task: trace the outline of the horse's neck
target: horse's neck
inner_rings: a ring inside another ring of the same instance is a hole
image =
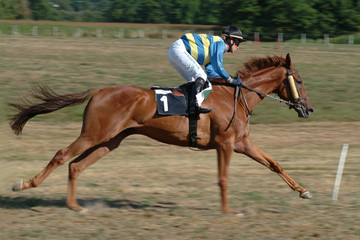
[[[264,93],[269,94],[273,93],[277,89],[278,89],[281,82],[284,76],[284,69],[281,67],[272,67],[274,68],[265,69],[248,76],[244,82],[244,86],[245,85],[258,91]],[[253,110],[257,104],[263,100],[257,93],[249,91],[245,93],[245,97],[247,100],[250,110]]]

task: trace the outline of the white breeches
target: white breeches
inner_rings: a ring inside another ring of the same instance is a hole
[[[190,82],[195,80],[199,77],[200,77],[205,80],[207,79],[207,75],[203,69],[196,61],[186,50],[185,46],[182,40],[180,39],[179,39],[173,43],[170,47],[168,53],[168,57],[169,61],[173,66],[180,74],[183,78]]]
[[[168,54],[168,59],[174,68],[179,72],[181,76],[189,82],[195,81],[196,79],[200,77],[206,81],[207,79],[207,75],[203,69],[196,61],[186,50],[183,40],[179,39],[172,44],[169,49]],[[199,107],[206,97],[205,98],[205,94],[207,94],[213,89],[209,82],[209,87],[203,90],[203,91],[196,95],[197,100]]]

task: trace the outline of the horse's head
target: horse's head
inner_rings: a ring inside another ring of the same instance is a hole
[[[307,95],[305,88],[304,83],[298,72],[294,68],[291,61],[290,54],[287,54],[286,57],[285,62],[282,66],[286,68],[287,73],[286,78],[282,80],[278,88],[274,91],[283,99],[290,102],[290,108],[294,108],[297,113],[299,117],[308,118],[314,110]]]

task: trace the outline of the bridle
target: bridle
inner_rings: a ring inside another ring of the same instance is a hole
[[[273,96],[257,90],[241,83],[241,85],[235,87],[234,100],[234,113],[232,119],[233,121],[233,125],[235,125],[236,115],[236,108],[237,102],[239,95],[241,95],[247,111],[247,124],[246,122],[245,132],[246,132],[251,115],[252,117],[253,112],[249,107],[244,93],[242,89],[243,88],[249,91],[254,92],[260,96],[262,98],[268,97],[277,101],[284,103],[289,106],[289,109],[294,108],[299,108],[300,104],[301,104],[301,100],[305,99],[308,96],[299,97],[298,91],[296,87],[295,82],[293,75],[293,74],[297,73],[297,70],[293,71],[290,71],[290,68],[284,65],[281,66],[285,68],[286,68],[287,74],[287,78],[294,101],[294,102],[284,100],[278,97]],[[285,84],[284,87],[279,91],[281,92],[286,88]],[[230,125],[229,123],[229,125],[225,131],[227,130]],[[239,73],[238,78],[241,77]]]
[[[290,90],[292,94],[294,101],[294,103],[293,103],[289,101],[288,106],[289,104],[289,108],[295,108],[299,105],[301,100],[305,99],[308,96],[306,95],[302,97],[299,97],[298,91],[296,87],[295,82],[293,75],[293,74],[297,73],[297,70],[291,72],[289,68],[285,66],[282,66],[286,68],[287,72],[287,77],[290,88]],[[284,89],[286,87],[285,83],[284,85]]]

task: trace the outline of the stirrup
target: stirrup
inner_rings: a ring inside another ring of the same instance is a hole
[[[212,110],[207,108],[203,108],[199,106],[198,106],[197,102],[196,105],[190,110],[189,115],[193,115],[204,114],[212,112],[210,111]]]
[[[199,107],[200,106],[196,106],[196,111],[199,113],[210,113],[211,111],[211,109]]]

